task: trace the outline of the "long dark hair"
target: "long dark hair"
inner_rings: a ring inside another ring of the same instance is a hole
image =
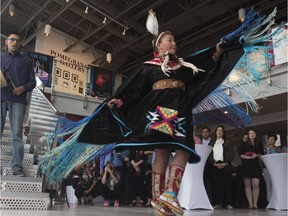
[[[226,134],[225,127],[222,125],[218,125],[215,130],[215,135],[214,133],[215,137],[215,140],[217,140],[217,134],[216,133],[218,128],[222,128],[223,130],[223,137],[222,137],[225,142],[226,140]]]

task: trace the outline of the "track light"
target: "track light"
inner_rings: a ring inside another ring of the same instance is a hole
[[[89,7],[87,6],[86,5],[85,14],[88,14],[88,11]]]
[[[67,3],[71,2],[69,1],[71,0],[66,0]]]
[[[112,53],[108,52],[106,56],[106,61],[109,63],[113,62],[112,61]]]
[[[126,35],[126,29],[125,27],[122,33],[122,35]]]
[[[14,16],[15,14],[15,5],[11,4],[10,4],[9,8],[9,12],[10,16]]]
[[[49,36],[51,32],[51,25],[50,24],[46,24],[45,26],[44,33],[45,36]]]
[[[107,20],[106,16],[103,21],[103,24],[106,24]]]
[[[246,12],[244,8],[240,8],[242,9],[239,9],[238,13],[239,19],[242,23],[244,22],[246,14]]]

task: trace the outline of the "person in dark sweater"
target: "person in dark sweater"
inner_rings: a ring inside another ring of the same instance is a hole
[[[19,52],[21,46],[21,42],[20,35],[15,32],[11,32],[5,41],[5,43],[9,50],[1,55],[1,70],[8,86],[1,86],[1,139],[3,133],[7,111],[9,111],[9,118],[12,131],[13,139],[13,154],[12,165],[13,175],[21,176],[24,177],[23,166],[22,166],[24,155],[24,146],[22,140],[23,124],[27,102],[27,94],[33,90],[36,84],[34,72],[34,60],[28,57],[22,56]]]

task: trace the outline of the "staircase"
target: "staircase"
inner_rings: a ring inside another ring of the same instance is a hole
[[[58,121],[57,111],[51,104],[43,94],[40,89],[36,87],[32,92],[28,108],[27,128],[29,128],[29,132],[23,136],[24,150],[24,155],[23,166],[26,177],[13,176],[11,167],[12,155],[12,132],[10,128],[10,123],[7,117],[0,147],[1,177],[0,179],[1,185],[0,210],[47,210],[49,205],[50,199],[48,193],[44,193],[45,189],[45,182],[43,182],[43,178],[37,167],[38,157],[50,150],[52,143],[48,143],[47,141],[40,142],[38,139],[48,132],[54,132]]]

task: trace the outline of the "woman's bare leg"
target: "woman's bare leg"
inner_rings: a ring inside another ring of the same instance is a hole
[[[245,178],[247,177],[243,178],[244,180],[245,192],[247,200],[249,204],[249,208],[253,208],[252,194],[251,183],[251,179],[249,178]]]
[[[256,178],[252,178],[252,192],[253,202],[253,206],[254,208],[258,208],[257,202],[258,202],[259,195],[260,191],[259,188],[259,184],[260,180]]]

